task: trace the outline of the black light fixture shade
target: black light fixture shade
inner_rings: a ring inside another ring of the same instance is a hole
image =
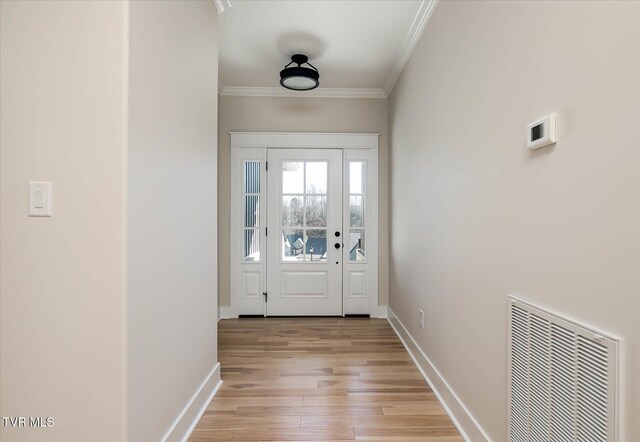
[[[319,73],[317,69],[308,62],[308,57],[301,54],[296,54],[291,57],[291,61],[280,73],[280,84],[284,87],[291,90],[302,91],[311,90],[317,88],[319,85]],[[306,64],[311,67],[302,67],[303,64]],[[288,67],[295,63],[298,66]]]

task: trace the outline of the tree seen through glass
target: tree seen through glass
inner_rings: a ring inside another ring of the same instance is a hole
[[[282,195],[283,259],[287,261],[326,261],[327,243],[327,162],[300,162],[284,161],[282,165]]]

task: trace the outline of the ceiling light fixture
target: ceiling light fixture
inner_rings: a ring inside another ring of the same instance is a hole
[[[300,54],[296,54],[291,57],[291,61],[280,73],[280,84],[284,87],[291,90],[302,91],[311,90],[317,88],[319,85],[319,73],[317,69],[308,62],[308,56]],[[303,64],[307,64],[310,67],[302,67]],[[288,67],[295,63],[298,66]]]

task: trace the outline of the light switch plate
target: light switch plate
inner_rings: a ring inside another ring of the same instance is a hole
[[[29,181],[29,216],[34,217],[48,217],[52,216],[51,205],[52,182],[33,181]]]

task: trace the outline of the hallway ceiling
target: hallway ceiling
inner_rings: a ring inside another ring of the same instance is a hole
[[[308,0],[286,1],[264,0],[232,0],[230,8],[220,15],[219,73],[221,93],[225,95],[294,96],[325,96],[384,97],[388,94],[421,34],[435,1],[399,0],[388,1],[378,0]],[[289,91],[279,86],[279,72],[290,60],[290,56],[296,53],[308,54],[310,63],[320,70],[320,87],[314,91],[302,92]]]

